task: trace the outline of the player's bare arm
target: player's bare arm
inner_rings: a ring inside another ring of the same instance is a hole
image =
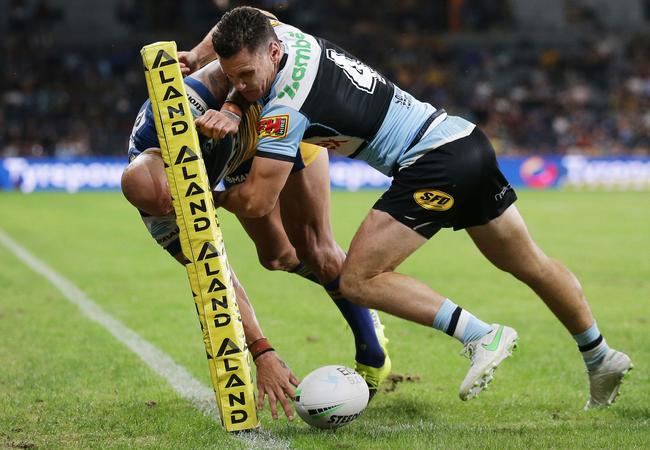
[[[205,65],[216,59],[217,56],[212,47],[211,37],[213,30],[211,30],[202,40],[202,41],[189,51],[183,51],[178,53],[181,70],[183,76],[189,75]]]
[[[237,103],[227,100],[230,94],[231,86],[227,78],[221,68],[219,61],[213,61],[194,74],[192,76],[206,86],[215,99],[217,103],[222,105],[220,111],[210,109],[196,119],[195,124],[199,132],[208,137],[215,139],[221,139],[229,134],[233,135],[237,133],[243,112],[246,112]]]
[[[257,368],[258,410],[263,408],[266,396],[268,396],[272,419],[278,419],[277,401],[281,406],[289,420],[293,420],[293,411],[290,403],[295,394],[294,388],[300,383],[291,370],[270,345],[265,337],[257,320],[252,306],[243,287],[239,282],[233,270],[233,283],[235,287],[247,345],[251,353]]]
[[[297,387],[300,382],[268,342],[255,315],[254,309],[243,287],[239,281],[233,269],[231,267],[232,280],[243,325],[246,342],[256,365],[258,396],[258,409],[262,409],[267,395],[273,419],[278,419],[277,401],[279,402],[289,420],[293,420],[293,411],[290,403],[296,393],[293,387]],[[180,251],[174,258],[182,264],[189,262]],[[263,347],[254,344],[261,343],[266,340],[267,347]]]
[[[293,162],[261,157],[255,157],[248,177],[246,181],[223,192],[214,192],[215,206],[220,206],[241,217],[252,218],[261,217],[269,214],[276,204],[281,191],[284,186],[293,166]]]

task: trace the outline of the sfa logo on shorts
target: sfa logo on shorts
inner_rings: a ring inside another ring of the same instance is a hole
[[[454,205],[454,200],[452,196],[441,191],[425,189],[416,191],[413,195],[415,202],[424,209],[436,211],[445,211],[450,209]]]
[[[538,156],[534,156],[525,160],[520,167],[520,175],[526,186],[538,189],[548,188],[556,182],[559,174],[559,168],[554,162],[546,160]]]

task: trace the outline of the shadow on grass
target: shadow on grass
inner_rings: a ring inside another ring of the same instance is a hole
[[[625,419],[638,420],[650,420],[650,407],[646,406],[623,407],[622,405],[616,405],[612,407],[615,414],[620,417]]]
[[[300,437],[331,436],[354,435],[355,439],[373,440],[383,436],[390,435],[394,437],[402,433],[425,432],[431,432],[443,426],[443,422],[438,419],[442,413],[442,406],[430,401],[408,399],[401,401],[397,404],[392,403],[380,404],[371,404],[360,418],[354,421],[352,425],[343,427],[337,430],[320,430],[303,425],[297,418],[300,426],[293,424],[286,424],[273,428],[273,434],[280,438],[289,439]],[[394,422],[395,417],[399,417],[399,423]]]
[[[429,399],[425,400],[409,398],[401,398],[399,402],[392,401],[374,404],[371,403],[362,417],[372,421],[381,421],[388,417],[397,417],[406,422],[413,422],[419,420],[425,420],[429,421],[435,418],[442,411],[443,407]]]

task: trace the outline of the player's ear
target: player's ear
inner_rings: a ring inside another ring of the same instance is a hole
[[[269,54],[273,63],[275,64],[279,62],[281,57],[281,50],[280,45],[277,41],[273,40],[269,43]]]

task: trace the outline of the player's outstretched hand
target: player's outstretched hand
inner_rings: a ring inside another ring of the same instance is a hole
[[[179,63],[182,75],[185,77],[198,70],[199,66],[199,62],[198,57],[194,52],[190,51],[182,51],[178,53]]]
[[[265,396],[268,396],[272,417],[274,420],[278,419],[277,401],[279,401],[285,413],[289,420],[293,420],[292,400],[293,400],[295,393],[294,387],[298,387],[299,381],[293,374],[290,369],[279,357],[275,351],[269,351],[259,356],[255,361],[257,368],[258,409],[263,409],[265,400]]]
[[[217,139],[222,139],[228,134],[236,134],[239,127],[239,119],[235,114],[231,113],[227,115],[222,112],[210,109],[204,114],[195,119],[195,124],[199,132],[210,138]]]

